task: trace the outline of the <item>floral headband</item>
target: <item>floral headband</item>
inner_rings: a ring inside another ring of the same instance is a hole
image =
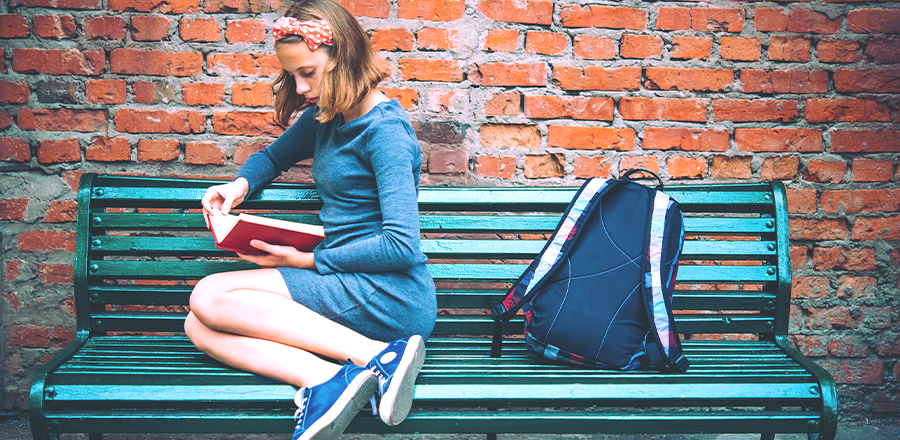
[[[287,35],[298,35],[302,37],[313,52],[322,44],[332,46],[334,42],[331,28],[327,21],[323,20],[314,20],[300,21],[292,17],[282,17],[275,22],[273,26],[273,36],[275,41],[279,40]]]

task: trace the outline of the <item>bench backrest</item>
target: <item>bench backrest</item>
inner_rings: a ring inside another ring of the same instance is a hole
[[[210,273],[257,267],[230,257],[232,253],[216,249],[199,210],[199,199],[212,181],[142,178],[84,174],[79,192],[75,270],[75,295],[78,330],[94,333],[181,333],[193,282]],[[770,339],[787,333],[790,298],[790,272],[785,192],[781,182],[751,185],[691,185],[666,187],[665,191],[682,204],[687,235],[674,298],[679,331],[697,339],[720,339],[724,333],[733,338]],[[423,249],[438,287],[439,320],[432,337],[451,337],[457,335],[492,335],[493,327],[489,312],[542,247],[578,188],[433,188],[420,188],[419,199]],[[321,203],[314,187],[296,184],[271,184],[239,206],[251,212],[309,223],[318,223],[316,212]],[[509,335],[521,335],[521,320],[514,320],[504,327]]]

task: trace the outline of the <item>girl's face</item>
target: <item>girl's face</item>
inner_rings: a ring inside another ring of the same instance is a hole
[[[315,51],[311,51],[305,42],[280,44],[275,47],[275,51],[284,71],[294,78],[296,85],[296,94],[305,95],[306,101],[310,104],[315,104],[319,99],[321,88],[321,83],[329,58],[327,46],[322,45]]]

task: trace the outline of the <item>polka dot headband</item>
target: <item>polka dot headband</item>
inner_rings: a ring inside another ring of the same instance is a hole
[[[313,52],[322,44],[332,46],[334,42],[331,28],[327,21],[323,20],[316,20],[300,21],[292,17],[282,17],[275,22],[273,26],[273,32],[274,40],[276,41],[288,35],[298,35],[302,37]]]

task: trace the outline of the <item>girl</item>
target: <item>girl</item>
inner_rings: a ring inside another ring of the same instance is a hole
[[[210,275],[197,284],[190,299],[191,311],[184,326],[189,338],[201,350],[223,363],[301,387],[294,399],[298,406],[294,439],[331,438],[339,436],[361,408],[378,393],[380,418],[388,425],[399,424],[410,411],[414,382],[424,359],[424,338],[430,334],[436,319],[435,285],[425,266],[426,256],[420,251],[417,194],[422,159],[420,148],[404,110],[396,100],[389,100],[375,88],[389,73],[377,58],[362,27],[346,9],[332,0],[312,0],[296,3],[274,26],[275,52],[284,69],[276,81],[275,113],[277,121],[284,126],[302,109],[306,109],[278,139],[246,161],[234,182],[210,187],[202,199],[204,214],[225,213],[298,161],[313,157],[312,174],[324,204],[319,213],[326,235],[322,248],[311,253],[254,240],[251,245],[268,253],[261,256],[239,255],[243,260],[258,264],[261,269]],[[347,363],[343,365],[325,361],[316,354]]]

